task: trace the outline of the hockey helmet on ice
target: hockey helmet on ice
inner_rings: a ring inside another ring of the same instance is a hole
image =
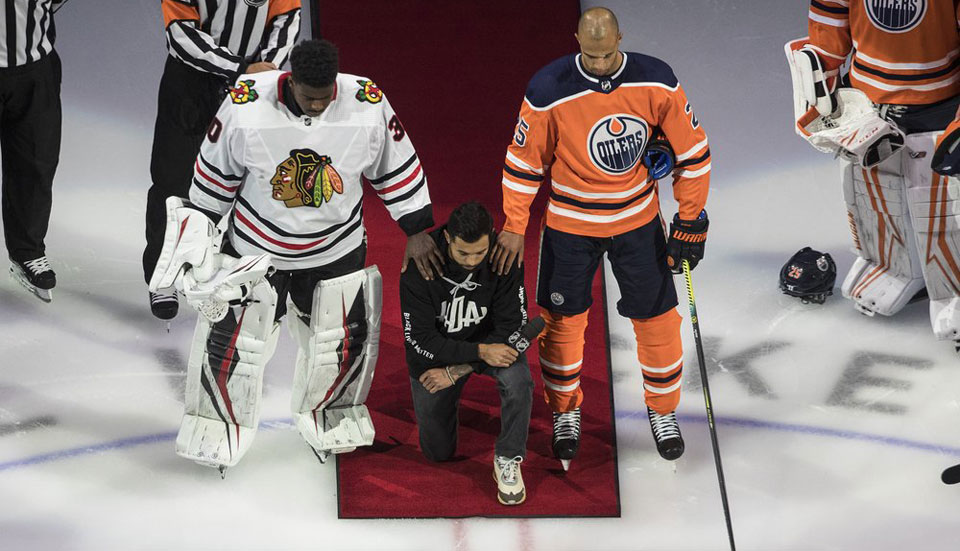
[[[794,254],[782,268],[780,272],[779,285],[782,292],[788,295],[800,298],[805,303],[812,302],[818,304],[822,304],[828,296],[832,295],[836,276],[836,266],[830,254],[814,250],[809,247],[805,247]]]

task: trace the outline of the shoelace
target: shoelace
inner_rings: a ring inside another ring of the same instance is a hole
[[[30,261],[24,262],[24,265],[32,271],[35,275],[52,270],[49,264],[48,260],[46,256],[43,256],[36,259]]]
[[[571,439],[578,439],[580,434],[580,408],[570,412],[560,413],[554,412],[554,440]]]
[[[168,302],[177,301],[177,297],[173,294],[161,293],[156,293],[150,292],[150,298],[151,304],[156,304]]]
[[[661,441],[673,437],[679,437],[680,435],[678,424],[677,424],[675,412],[665,415],[659,414],[652,410],[648,409],[648,414],[650,418],[652,428],[657,441]]]
[[[500,476],[506,483],[510,484],[515,483],[518,477],[519,469],[519,465],[523,460],[523,458],[519,456],[512,458],[497,456],[498,467],[500,470]]]

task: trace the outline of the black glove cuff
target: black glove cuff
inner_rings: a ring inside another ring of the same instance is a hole
[[[688,233],[697,234],[706,233],[709,226],[709,220],[705,211],[702,211],[701,217],[700,217],[695,220],[683,220],[679,218],[679,214],[675,214],[673,221],[671,225],[671,230],[676,229]]]

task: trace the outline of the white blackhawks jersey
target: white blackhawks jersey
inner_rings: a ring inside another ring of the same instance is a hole
[[[382,91],[370,79],[342,73],[337,76],[334,98],[320,117],[296,116],[283,102],[283,84],[289,73],[273,71],[241,76],[225,99],[209,129],[197,159],[189,198],[197,207],[230,216],[227,238],[241,255],[269,253],[277,269],[287,270],[311,268],[331,263],[362,244],[365,233],[362,217],[362,182],[364,177],[371,183],[391,215],[408,235],[433,226],[432,213],[426,178],[412,144]]]

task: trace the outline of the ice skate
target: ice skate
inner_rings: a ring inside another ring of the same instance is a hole
[[[680,431],[675,412],[670,412],[664,416],[647,407],[650,424],[657,447],[658,451],[662,458],[672,461],[677,459],[684,453],[684,443]]]
[[[10,275],[25,288],[41,300],[48,303],[52,301],[52,290],[56,285],[56,275],[50,266],[46,256],[42,256],[35,259],[22,262],[11,259]]]
[[[572,411],[563,413],[553,412],[553,432],[552,447],[554,456],[561,461],[564,471],[569,470],[570,462],[576,455],[579,449],[581,426],[581,411],[579,407]]]
[[[179,301],[175,289],[170,288],[168,289],[163,289],[158,292],[149,292],[149,297],[151,312],[157,319],[168,321],[174,318],[178,314],[179,306]]]
[[[330,452],[326,450],[321,451],[316,449],[308,444],[311,450],[321,464],[325,464],[330,455]]]
[[[504,505],[518,505],[524,502],[525,498],[525,488],[520,469],[520,464],[524,459],[518,456],[511,458],[500,456],[495,456],[494,461],[494,478],[497,482],[498,492],[498,501]]]

